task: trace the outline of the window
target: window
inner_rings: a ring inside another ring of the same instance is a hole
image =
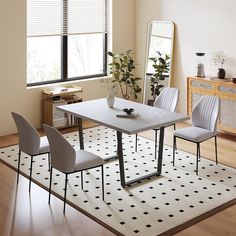
[[[108,22],[108,0],[27,0],[27,83],[29,86],[70,80],[75,80],[106,75],[107,34]]]

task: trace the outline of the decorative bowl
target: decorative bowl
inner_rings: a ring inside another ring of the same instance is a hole
[[[134,110],[133,108],[124,108],[123,111],[129,115],[131,115]]]

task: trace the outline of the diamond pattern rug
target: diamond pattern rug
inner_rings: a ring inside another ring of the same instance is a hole
[[[170,235],[180,229],[225,207],[235,202],[236,196],[236,186],[235,182],[236,170],[232,168],[219,164],[217,165],[213,162],[202,158],[199,164],[199,175],[197,176],[194,171],[195,167],[195,156],[191,154],[178,150],[176,154],[176,166],[172,167],[172,148],[165,145],[164,152],[162,175],[158,177],[153,177],[123,189],[120,184],[119,164],[117,160],[111,160],[105,163],[104,167],[105,187],[105,202],[102,201],[101,194],[101,169],[99,168],[84,171],[84,191],[81,190],[79,173],[74,174],[69,176],[67,202],[96,221],[103,225],[118,235],[145,235],[149,236],[156,235]],[[152,172],[156,169],[156,161],[154,158],[154,142],[139,136],[138,145],[138,152],[134,152],[134,135],[127,135],[123,134],[123,141],[126,179],[128,180]],[[105,158],[116,153],[116,131],[101,126],[96,127],[84,130],[85,149],[101,156]],[[48,168],[47,155],[35,157],[33,167],[33,178],[36,183],[47,189],[49,184],[49,173]],[[0,160],[5,163],[16,169],[18,154],[18,146],[16,145],[0,149]],[[55,195],[59,197],[63,196],[64,180],[64,174],[54,170],[52,189]],[[29,175],[30,157],[24,154],[22,155],[21,170],[25,176]],[[73,132],[64,135],[75,147],[79,147],[78,132]]]

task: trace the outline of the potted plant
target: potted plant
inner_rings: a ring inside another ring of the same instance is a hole
[[[218,67],[218,75],[217,77],[221,79],[224,79],[225,78],[225,74],[226,74],[224,69],[223,68],[224,63],[226,58],[226,56],[223,51],[218,51],[216,52],[212,52],[212,56],[211,61],[212,64]]]
[[[162,55],[158,50],[158,57],[152,57],[148,59],[153,62],[152,66],[154,70],[154,72],[151,76],[150,79],[151,95],[153,98],[153,100],[149,101],[149,105],[152,105],[155,100],[156,96],[158,96],[160,93],[160,89],[164,87],[163,83],[162,85],[161,82],[162,80],[163,82],[168,75],[170,68],[170,56],[167,54]]]
[[[142,90],[137,82],[142,79],[141,78],[134,76],[133,70],[135,69],[135,65],[134,60],[132,54],[132,50],[129,50],[124,53],[116,53],[108,52],[108,55],[112,57],[112,62],[108,65],[112,78],[111,82],[117,85],[121,93],[122,97],[128,100],[133,96],[136,100],[138,96],[138,95]]]

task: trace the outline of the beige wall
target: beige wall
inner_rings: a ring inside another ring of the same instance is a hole
[[[10,114],[11,111],[19,112],[30,120],[36,128],[41,126],[40,122],[41,118],[41,91],[43,87],[27,89],[26,84],[26,0],[1,0],[0,3],[0,72],[0,85],[1,89],[0,96],[0,136],[16,132],[16,129]],[[134,0],[113,0],[113,17],[112,21],[113,35],[112,44],[114,52],[120,52],[125,50],[134,48]],[[107,95],[107,91],[104,91],[98,79],[95,80],[83,81],[77,83],[78,86],[82,86],[84,90],[83,95],[84,100],[95,98],[103,97]]]
[[[136,54],[137,70],[137,75],[143,77],[144,71],[144,65],[147,23],[152,20],[169,20],[175,22],[175,36],[173,70],[174,86],[178,87],[181,92],[179,106],[179,111],[186,112],[186,76],[195,74],[195,52],[200,51],[206,52],[206,73],[210,75],[216,75],[218,69],[210,65],[209,61],[209,57],[212,51],[224,50],[228,57],[225,67],[228,77],[236,76],[236,48],[235,44],[236,32],[234,25],[236,21],[236,13],[235,15],[236,4],[236,0],[228,0],[224,1],[220,0],[174,0],[113,0],[113,35],[112,44],[114,52],[121,52],[128,49],[134,49]],[[42,87],[26,89],[26,0],[1,0],[0,3],[0,69],[0,83],[1,87],[0,100],[0,107],[1,111],[0,120],[0,136],[16,132],[15,127],[10,114],[11,111],[16,111],[24,115],[32,122],[35,127],[40,127],[41,111],[40,104]],[[76,83],[84,88],[83,96],[85,100],[100,97],[106,96],[107,91],[104,91],[99,80],[91,80]]]
[[[186,113],[186,77],[195,74],[196,61],[195,52],[206,52],[206,74],[215,76],[217,73],[217,68],[211,65],[209,61],[213,51],[223,50],[228,57],[225,66],[228,77],[236,77],[236,46],[235,42],[236,36],[235,24],[236,20],[236,0],[225,0],[227,1],[218,0],[135,0],[135,49],[137,57],[137,61],[140,65],[137,70],[138,76],[143,76],[144,72],[144,68],[145,48],[147,23],[152,20],[158,20],[173,21],[175,25],[174,59],[173,62],[173,86],[180,88],[180,99],[178,109],[182,112]]]

